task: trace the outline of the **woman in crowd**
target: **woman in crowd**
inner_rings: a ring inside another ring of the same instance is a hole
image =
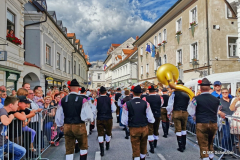
[[[230,133],[233,134],[238,135],[238,139],[240,139],[240,128],[239,130],[240,125],[240,121],[239,121],[240,117],[240,88],[237,89],[236,97],[232,99],[232,101],[230,107],[229,107],[231,111],[233,111],[235,112],[231,115],[235,117],[239,117],[239,118],[232,118],[232,121],[230,125]],[[240,152],[240,148],[238,143],[239,150]]]
[[[55,113],[55,109],[52,108],[54,107],[50,104],[52,100],[53,99],[49,96],[46,96],[44,99],[45,103],[44,104],[43,113],[42,111],[43,115],[43,132],[46,136],[48,141],[49,141],[50,144],[54,144],[53,140],[52,142],[51,139],[51,127],[53,126]]]

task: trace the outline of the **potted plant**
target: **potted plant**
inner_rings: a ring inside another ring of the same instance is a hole
[[[194,36],[195,29],[196,23],[196,21],[195,21],[191,23],[190,23],[192,34],[193,38]]]
[[[165,52],[165,44],[168,42],[164,40],[162,43],[164,52]]]
[[[143,55],[140,55],[141,59],[141,63],[142,61],[142,59]]]
[[[141,74],[141,78],[143,78],[143,74]]]
[[[146,74],[148,78],[149,73],[147,72]]]
[[[180,62],[178,62],[178,66],[182,66],[182,63]]]
[[[176,34],[177,40],[179,45],[180,38],[180,35],[183,33],[181,31],[177,31]]]
[[[159,49],[159,53],[161,53],[161,49],[162,43],[159,43],[158,45]]]
[[[17,36],[16,38],[14,34],[10,35],[12,34],[8,34],[6,37],[8,41],[12,42],[13,43],[18,46],[18,45],[22,45],[21,39],[18,39]]]

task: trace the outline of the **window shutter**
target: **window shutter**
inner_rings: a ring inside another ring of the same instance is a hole
[[[190,62],[192,62],[193,56],[193,48],[191,44],[190,46]]]

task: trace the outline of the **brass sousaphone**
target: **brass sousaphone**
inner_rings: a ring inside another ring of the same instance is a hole
[[[160,82],[165,85],[169,86],[169,87],[178,91],[182,91],[187,93],[191,99],[195,96],[193,92],[188,88],[184,86],[180,85],[176,85],[175,83],[178,79],[179,77],[179,73],[178,68],[173,65],[168,63],[163,65],[157,70],[157,71],[156,75],[159,81]]]

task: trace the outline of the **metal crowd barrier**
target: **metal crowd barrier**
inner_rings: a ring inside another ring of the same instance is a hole
[[[6,135],[6,131],[8,140],[6,144],[4,142],[4,136],[2,137],[2,141],[0,145],[0,158],[1,160],[5,159],[9,160],[10,159],[18,160],[19,158],[17,156],[16,151],[14,155],[14,146],[18,145],[24,147],[26,151],[25,155],[21,158],[26,160],[43,159],[45,159],[40,157],[49,147],[55,143],[58,139],[57,126],[56,128],[54,117],[55,119],[56,108],[54,107],[55,108],[46,109],[42,110],[42,112],[36,114],[31,120],[21,121],[17,120],[16,118],[12,121],[10,125],[3,127],[3,130],[1,131],[1,135]],[[25,127],[25,124],[27,121],[29,122]],[[11,142],[17,143],[12,145],[13,144]]]
[[[215,136],[214,141],[214,143],[215,155],[219,157],[219,160],[223,158],[223,156],[227,156],[225,158],[230,158],[240,159],[240,141],[239,143],[240,137],[240,117],[226,116],[225,120],[219,117],[218,118],[218,129]],[[193,142],[198,143],[196,136],[196,123],[193,117],[189,116],[188,118],[187,125],[188,139],[192,141]]]

